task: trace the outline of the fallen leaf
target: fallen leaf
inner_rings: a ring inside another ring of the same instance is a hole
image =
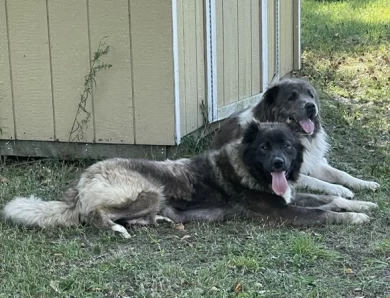
[[[181,223],[178,224],[174,227],[178,230],[183,231],[185,228],[183,224]]]
[[[345,271],[346,274],[353,274],[354,273],[352,269],[350,268],[346,268]]]
[[[0,181],[5,184],[8,183],[8,178],[5,177],[0,175]]]
[[[181,240],[184,240],[187,239],[192,237],[190,235],[186,235],[182,237]]]
[[[240,294],[238,293],[242,292],[242,285],[240,283],[236,283],[234,286],[234,291],[236,294]]]
[[[54,280],[50,281],[50,286],[54,291],[58,293],[60,292],[59,289],[59,281],[52,281]]]

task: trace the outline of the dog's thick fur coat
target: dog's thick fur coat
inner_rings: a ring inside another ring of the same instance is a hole
[[[284,79],[270,87],[264,94],[259,103],[255,106],[236,113],[223,121],[212,142],[211,148],[217,149],[230,142],[241,137],[243,132],[251,121],[255,119],[261,122],[277,122],[286,123],[295,131],[299,134],[302,143],[306,149],[300,177],[298,181],[297,187],[304,187],[329,194],[350,198],[354,196],[353,192],[347,188],[360,189],[368,188],[374,190],[378,188],[379,184],[375,182],[362,180],[354,177],[345,172],[332,167],[327,161],[326,156],[330,148],[327,135],[321,123],[319,99],[316,90],[311,84],[304,80],[298,79]]]
[[[56,225],[71,226],[86,223],[120,232],[126,238],[130,237],[125,227],[118,223],[154,223],[156,219],[167,217],[176,222],[186,222],[192,220],[206,220],[211,221],[237,217],[245,217],[283,223],[302,225],[310,225],[322,223],[363,223],[369,219],[366,214],[350,212],[338,213],[331,210],[364,211],[376,208],[375,204],[368,202],[349,201],[339,197],[321,196],[298,194],[296,197],[292,185],[298,178],[303,158],[304,149],[298,139],[285,124],[259,124],[254,122],[247,128],[243,139],[227,145],[220,150],[210,151],[193,158],[159,162],[155,161],[116,158],[99,162],[86,169],[82,174],[76,186],[68,189],[65,193],[62,201],[43,201],[38,198],[16,198],[5,205],[3,212],[5,218],[21,224],[44,227]],[[276,195],[272,189],[274,171],[282,181],[286,177],[287,188],[283,195]]]

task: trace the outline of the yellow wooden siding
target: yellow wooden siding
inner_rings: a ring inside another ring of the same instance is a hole
[[[113,68],[98,73],[96,80],[96,92],[93,97],[94,109],[94,119],[95,141],[106,143],[123,143],[130,144],[134,143],[134,124],[131,68],[129,20],[129,11],[128,0],[89,0],[89,28],[91,52],[95,51],[100,41],[105,37],[104,41],[110,46],[110,54],[103,60],[113,65]],[[151,100],[157,100],[156,97]]]
[[[238,66],[239,61],[238,42],[238,5],[237,0],[224,0],[222,8],[223,10],[223,26],[224,24],[222,35],[223,33],[224,48],[223,52],[224,60],[224,104],[227,105],[238,101],[238,94],[239,89],[238,84],[239,75]]]
[[[178,27],[179,63],[179,76],[180,108],[181,134],[185,135],[199,128],[203,123],[203,117],[201,111],[201,103],[206,101],[206,92],[205,87],[206,83],[205,62],[205,43],[204,24],[205,20],[204,15],[204,6],[202,1],[197,1],[177,0]]]
[[[276,25],[275,4],[275,0],[265,0],[268,1],[268,13],[267,18],[268,22],[268,77],[269,75],[268,80],[270,82],[274,76],[277,70],[276,69],[276,57],[275,53],[276,49]]]
[[[0,67],[0,139],[15,139],[14,129],[14,125],[12,95],[11,83],[10,74],[9,55],[8,48],[8,39],[6,19],[6,6],[5,0],[0,0]]]
[[[84,76],[88,73],[92,56],[102,37],[110,47],[110,53],[101,59],[114,66],[110,69],[97,73],[95,93],[88,99],[86,109],[92,113],[83,141],[88,142],[135,144],[174,145],[175,139],[175,98],[172,5],[172,0],[71,0],[67,1],[55,0],[0,0],[0,119],[1,139],[40,140],[52,140],[67,141],[84,86]],[[216,0],[216,58],[217,76],[216,80],[218,108],[225,107],[260,93],[262,77],[261,44],[261,0]],[[200,106],[202,102],[207,102],[206,89],[206,30],[205,1],[177,0],[178,50],[179,89],[181,136],[186,135],[202,125],[203,119]],[[281,5],[281,76],[292,70],[294,33],[293,22],[293,2],[282,0]],[[268,62],[269,82],[275,73],[275,0],[267,0],[268,4]]]
[[[185,134],[195,130],[198,126],[197,117],[198,108],[197,91],[197,68],[196,23],[196,6],[195,1],[180,0],[182,3],[182,18],[184,22],[182,23],[183,29],[184,48],[182,49],[184,53],[184,71],[181,75],[184,80],[184,88],[183,92],[185,103],[185,117],[180,120],[186,122],[186,127]]]
[[[174,145],[175,126],[174,107],[174,84],[173,61],[172,46],[173,42],[172,31],[172,0],[130,0],[131,35],[133,70],[133,85],[135,117],[135,144]]]
[[[203,1],[196,1],[196,41],[197,39],[196,48],[196,55],[197,59],[196,63],[197,67],[197,94],[198,108],[197,119],[198,127],[202,126],[204,121],[202,111],[200,107],[202,103],[206,106],[206,82],[207,74],[206,76],[205,53],[205,44],[206,46],[205,37],[205,9]]]
[[[260,58],[261,52],[261,26],[260,1],[256,0],[251,0],[251,61],[251,95],[255,95],[261,92],[261,56]]]
[[[238,99],[241,100],[246,98],[252,95],[252,66],[253,68],[252,59],[252,41],[251,4],[251,0],[239,0],[238,7],[238,18],[237,23],[238,21]]]
[[[294,26],[293,1],[280,1],[280,63],[280,76],[282,77],[289,73],[293,70],[294,59],[294,39],[293,41],[294,33]]]
[[[215,0],[215,4],[216,8],[215,11],[216,17],[215,15],[216,23],[216,43],[217,63],[216,61],[217,67],[217,76],[216,80],[217,90],[217,106],[222,108],[225,104],[225,91],[224,74],[225,70],[224,65],[224,29],[223,6],[223,0]]]
[[[88,32],[87,3],[83,1],[73,0],[66,1],[60,0],[52,0],[48,2],[49,25],[50,29],[49,34],[51,50],[52,75],[53,89],[53,102],[55,126],[55,136],[57,140],[64,141],[68,141],[70,133],[83,89],[84,75],[88,73],[90,59],[89,55]],[[94,140],[93,128],[93,113],[92,118],[83,136],[83,141],[90,142]],[[86,110],[92,112],[92,101],[87,101]]]
[[[216,55],[217,77],[216,82],[217,86],[218,108],[233,104],[257,94],[261,92],[260,88],[261,76],[261,33],[260,2],[255,0],[216,0]]]
[[[82,141],[111,143],[169,145],[174,144],[174,99],[172,37],[172,10],[171,1],[111,0],[62,1],[58,0],[39,1],[17,0],[8,1],[0,0],[0,121],[0,139],[39,140],[51,140],[68,141],[73,122],[84,86],[84,76],[88,73],[92,56],[102,38],[108,36],[104,40],[110,47],[110,53],[101,59],[114,66],[110,69],[97,73],[95,93],[88,99],[86,109],[92,114]],[[194,101],[195,113],[194,126],[198,127],[198,103]],[[194,47],[197,51],[204,45],[196,41],[194,35]],[[196,93],[204,91],[204,82],[195,88]],[[195,83],[199,77],[195,71]],[[199,61],[205,58],[199,57]]]
[[[52,99],[51,76],[48,33],[46,6],[46,1],[42,0],[37,1],[23,0],[14,0],[12,1],[7,1],[9,38],[11,57],[12,76],[16,127],[16,138],[22,140],[54,140],[53,104]]]

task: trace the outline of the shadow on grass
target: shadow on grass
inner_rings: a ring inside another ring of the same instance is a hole
[[[320,92],[322,107],[322,117],[324,122],[324,126],[329,136],[331,147],[330,160],[338,164],[345,170],[352,166],[359,174],[370,175],[376,178],[386,178],[390,173],[390,137],[388,127],[382,127],[378,121],[386,119],[385,110],[378,111],[375,107],[371,110],[367,109],[359,103],[348,100],[338,100],[321,90]]]

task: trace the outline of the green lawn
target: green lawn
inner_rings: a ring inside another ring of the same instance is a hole
[[[357,176],[378,180],[382,187],[375,193],[367,191],[356,192],[356,199],[374,201],[380,205],[380,210],[372,214],[372,223],[362,226],[334,226],[296,229],[285,227],[260,226],[249,221],[234,221],[210,224],[191,223],[182,231],[165,224],[157,228],[139,227],[132,231],[133,237],[129,240],[89,227],[74,229],[59,228],[44,230],[20,228],[0,221],[0,297],[276,297],[390,297],[390,210],[388,194],[390,190],[390,7],[388,0],[361,0],[339,1],[302,0],[303,70],[295,75],[309,79],[319,90],[322,100],[323,118],[333,146],[330,159],[333,164]],[[41,161],[28,162],[7,162],[0,163],[0,205],[17,195],[35,194],[47,198],[55,198],[88,163]]]

